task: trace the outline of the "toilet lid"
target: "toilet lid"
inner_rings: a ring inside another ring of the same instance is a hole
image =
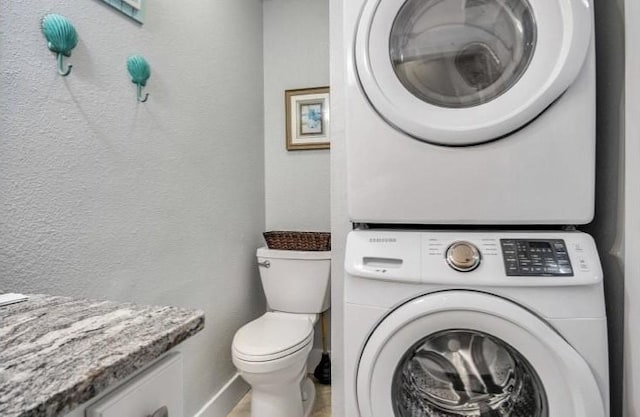
[[[307,315],[273,312],[268,312],[259,318],[245,325],[236,332],[233,342],[233,349],[236,357],[243,360],[256,362],[273,360],[287,356],[301,349],[311,342],[313,335],[313,326]]]

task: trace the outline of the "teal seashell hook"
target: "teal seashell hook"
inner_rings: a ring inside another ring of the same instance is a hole
[[[151,72],[149,64],[143,56],[139,55],[132,55],[127,58],[127,68],[133,83],[137,85],[137,100],[140,102],[146,102],[149,95],[148,92],[143,99],[142,96],[142,87],[146,86],[146,83],[150,76]]]
[[[73,66],[69,64],[66,70],[63,67],[63,62],[64,56],[68,57],[71,56],[71,52],[77,44],[78,40],[77,32],[69,20],[63,16],[55,14],[48,14],[43,17],[41,24],[42,32],[48,43],[48,48],[57,54],[58,73],[63,76],[68,76]]]

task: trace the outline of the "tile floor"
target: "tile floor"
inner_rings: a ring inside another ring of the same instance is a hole
[[[331,417],[331,387],[328,385],[322,385],[315,382],[316,394],[316,401],[309,417]],[[231,412],[227,417],[250,417],[250,408],[251,394],[249,391],[242,399]]]

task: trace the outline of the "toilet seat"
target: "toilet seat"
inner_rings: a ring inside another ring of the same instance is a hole
[[[248,362],[264,362],[271,361],[286,357],[302,349],[311,343],[313,338],[313,322],[308,315],[277,312],[268,312],[257,319],[246,324],[236,332],[232,345],[233,353],[236,358]]]

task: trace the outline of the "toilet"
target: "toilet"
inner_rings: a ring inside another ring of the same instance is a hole
[[[257,249],[257,257],[260,275],[269,310],[262,316],[240,328],[235,334],[232,344],[232,360],[239,373],[252,388],[251,417],[308,417],[315,400],[315,387],[307,375],[307,359],[313,345],[314,326],[322,312],[328,309],[330,304],[330,251],[304,251],[274,250],[265,247]]]

